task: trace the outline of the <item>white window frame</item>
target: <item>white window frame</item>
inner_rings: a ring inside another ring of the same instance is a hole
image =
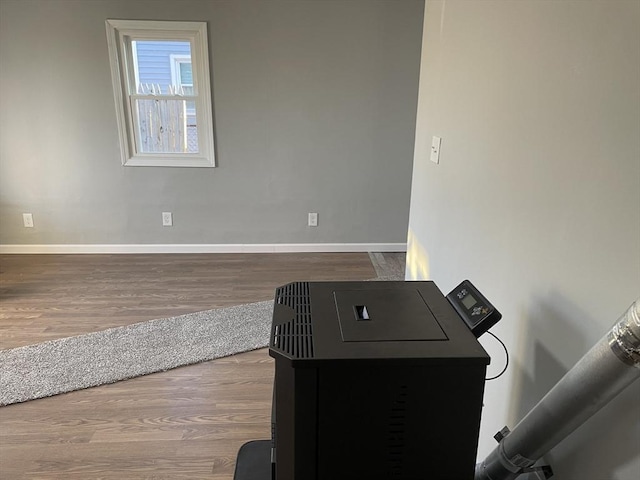
[[[118,20],[108,19],[106,23],[108,44],[119,134],[122,162],[123,166],[208,167],[215,167],[215,151],[210,81],[207,27],[205,22]],[[194,101],[196,105],[196,117],[199,153],[147,153],[139,151],[136,145],[136,123],[133,100],[146,97],[137,93],[132,45],[133,40],[171,40],[190,41],[192,72],[195,92],[193,96],[161,95],[161,99],[176,99]]]

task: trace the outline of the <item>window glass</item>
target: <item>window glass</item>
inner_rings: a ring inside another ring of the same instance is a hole
[[[137,93],[147,93],[152,90],[156,94],[163,94],[168,95],[179,94],[180,80],[182,76],[182,65],[187,65],[190,80],[181,82],[193,85],[191,66],[191,46],[189,42],[181,41],[159,41],[135,40],[131,42],[134,55],[134,68]],[[171,64],[179,57],[178,73],[175,72],[176,65]]]

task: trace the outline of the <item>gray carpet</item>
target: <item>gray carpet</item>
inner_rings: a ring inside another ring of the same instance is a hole
[[[139,323],[127,326],[0,351],[0,405],[6,405],[113,382],[260,348],[268,345],[273,306],[273,300],[213,310]]]
[[[378,278],[372,280],[404,280],[406,267],[406,253],[402,252],[370,252],[369,256]]]
[[[261,348],[268,346],[273,306],[273,300],[254,303],[138,323],[132,325],[0,351],[0,406],[21,402],[100,385]],[[372,254],[370,256],[378,277],[371,280],[404,280],[404,253]]]

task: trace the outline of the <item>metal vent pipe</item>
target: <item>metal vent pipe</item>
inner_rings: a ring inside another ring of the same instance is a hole
[[[499,441],[499,445],[490,453],[484,461],[476,465],[474,480],[512,480],[522,474],[539,459],[633,382],[640,377],[640,297],[629,308],[607,334],[587,353],[578,362],[514,428]]]

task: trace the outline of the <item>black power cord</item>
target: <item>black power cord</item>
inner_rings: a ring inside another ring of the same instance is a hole
[[[505,352],[506,358],[506,362],[504,367],[501,372],[497,375],[489,378],[485,378],[485,381],[488,381],[496,379],[503,375],[507,369],[509,364],[509,354],[507,348],[503,342],[495,335],[492,332],[488,331],[485,333],[488,333],[498,341],[502,346]]]

